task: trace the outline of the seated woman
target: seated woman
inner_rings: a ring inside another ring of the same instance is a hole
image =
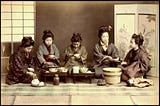
[[[32,37],[23,37],[22,42],[19,48],[18,47],[18,51],[12,54],[9,59],[9,71],[6,78],[6,83],[10,85],[20,83],[30,83],[34,80],[32,79],[37,79],[37,75],[35,73],[35,69],[34,71],[35,65],[34,60],[31,54],[30,53],[34,45],[34,40],[33,42]]]
[[[37,51],[37,57],[40,63],[42,69],[43,68],[47,68],[51,66],[53,67],[57,67],[59,64],[59,51],[55,44],[53,43],[54,39],[54,37],[53,33],[49,30],[45,30],[43,33],[43,37],[42,38],[43,42],[39,47]]]
[[[86,48],[85,47],[81,45],[82,40],[81,35],[80,33],[73,33],[73,35],[71,39],[71,45],[68,46],[64,52],[64,58],[65,64],[63,65],[67,68],[72,69],[73,66],[79,66],[81,67],[86,66],[87,54]]]
[[[129,79],[131,79],[144,76],[150,69],[150,65],[149,62],[150,64],[150,59],[148,54],[144,48],[142,47],[143,43],[144,40],[142,35],[141,34],[137,35],[138,34],[133,34],[130,42],[131,43],[130,45],[131,49],[127,54],[124,60],[125,61],[121,63],[122,65],[122,72],[121,79],[129,84],[128,81],[132,81]]]
[[[109,31],[111,30],[111,26],[107,27],[106,26],[102,26],[102,28],[101,26],[98,33],[99,41],[95,46],[94,49],[94,56],[96,64],[94,66],[95,74],[98,79],[97,85],[105,85],[105,82],[103,74],[103,68],[106,67],[113,67],[111,66],[115,67],[119,64],[116,63],[119,61],[118,50],[114,44],[113,43],[109,43]]]

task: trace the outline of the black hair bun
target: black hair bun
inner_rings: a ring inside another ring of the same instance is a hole
[[[112,26],[110,25],[106,26],[102,26],[98,27],[101,29],[99,30],[103,30],[110,31],[112,28]]]
[[[21,47],[25,47],[34,46],[34,41],[31,36],[26,36],[28,37],[23,37],[21,45]]]
[[[46,34],[52,31],[49,30],[45,30],[44,29],[43,34]]]
[[[71,42],[81,42],[82,40],[81,33],[73,33],[73,35],[71,39]]]
[[[42,40],[44,40],[48,37],[52,37],[53,40],[54,38],[54,34],[49,30],[44,30],[43,33]]]

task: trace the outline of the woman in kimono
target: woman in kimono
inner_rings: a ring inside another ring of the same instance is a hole
[[[65,64],[63,65],[67,68],[72,69],[73,66],[79,66],[81,67],[86,66],[87,54],[86,48],[85,47],[81,45],[82,40],[81,35],[80,33],[73,33],[73,35],[71,39],[71,45],[70,45],[65,49],[64,54],[64,58]]]
[[[37,51],[37,57],[41,66],[41,68],[47,68],[51,66],[53,67],[57,67],[59,64],[59,51],[57,47],[53,42],[54,41],[54,37],[53,33],[49,30],[45,30],[43,33],[43,37],[42,38],[43,42],[39,47]]]
[[[144,48],[142,46],[144,40],[142,35],[141,34],[137,35],[138,34],[133,34],[130,42],[131,43],[130,45],[131,49],[127,54],[124,60],[125,61],[121,63],[122,65],[122,73],[121,77],[122,81],[126,81],[129,85],[129,82],[127,81],[132,81],[129,79],[133,79],[139,77],[143,77],[141,76],[145,77],[146,73],[150,70],[150,63],[149,65],[150,61],[150,58],[148,54]]]
[[[32,83],[30,82],[34,79],[37,79],[37,77],[34,70],[35,66],[35,65],[32,55],[30,53],[34,45],[34,42],[31,37],[23,37],[21,45],[18,49],[18,51],[17,51],[10,56],[9,61],[9,69],[6,79],[6,83],[10,85],[20,83]]]
[[[104,67],[116,67],[117,65],[118,60],[119,62],[118,50],[114,44],[113,43],[109,43],[109,31],[111,30],[111,26],[105,27],[107,26],[104,26],[100,27],[98,34],[99,40],[99,42],[95,45],[94,50],[94,58],[96,63],[93,68],[94,68],[95,72],[95,74],[98,79],[97,85],[104,85],[106,84],[104,79],[103,70]]]

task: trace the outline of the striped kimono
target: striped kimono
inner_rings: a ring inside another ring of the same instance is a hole
[[[40,64],[42,66],[44,62],[51,62],[56,66],[60,65],[59,64],[59,51],[55,44],[53,44],[48,48],[51,50],[48,50],[48,49],[44,43],[40,45],[37,51],[37,57]],[[49,55],[55,55],[56,59],[54,60],[49,59]]]

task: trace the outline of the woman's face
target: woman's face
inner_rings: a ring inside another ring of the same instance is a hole
[[[49,37],[45,39],[45,43],[48,47],[49,46],[53,43],[53,41],[52,37]]]
[[[30,53],[33,47],[34,46],[30,46],[28,47],[24,47],[24,51],[27,53]]]
[[[103,43],[108,44],[109,40],[109,36],[108,32],[104,32],[103,34],[102,32],[101,40]]]
[[[131,39],[130,43],[130,47],[133,48],[137,48],[139,46],[135,43],[135,39]]]
[[[72,46],[75,48],[81,47],[80,46],[81,43],[79,42],[72,42]]]

